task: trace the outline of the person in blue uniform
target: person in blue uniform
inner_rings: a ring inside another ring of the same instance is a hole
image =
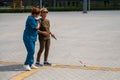
[[[25,29],[23,35],[23,41],[27,51],[27,55],[26,59],[24,63],[24,66],[25,70],[30,71],[31,69],[35,69],[39,67],[36,67],[34,64],[33,66],[34,61],[34,57],[35,47],[35,43],[37,39],[38,32],[44,35],[49,35],[47,34],[49,33],[38,30],[40,26],[37,20],[36,19],[40,14],[40,9],[38,8],[34,8],[36,7],[32,8],[32,11],[30,17],[29,15],[26,21]]]

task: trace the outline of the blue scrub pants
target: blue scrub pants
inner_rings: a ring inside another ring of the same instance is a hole
[[[26,48],[27,50],[27,55],[26,60],[24,64],[25,65],[29,65],[30,66],[34,63],[34,59],[35,47],[35,41],[25,40],[23,40]]]

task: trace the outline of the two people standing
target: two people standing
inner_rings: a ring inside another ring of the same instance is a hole
[[[45,53],[44,57],[45,55],[44,59],[45,57],[44,61],[44,65],[51,65],[51,63],[47,62],[49,50],[50,44],[50,35],[54,37],[54,36],[50,31],[50,25],[49,20],[46,19],[48,12],[49,11],[45,8],[41,9],[41,12],[39,8],[32,8],[32,11],[30,17],[29,15],[26,21],[25,29],[23,35],[23,41],[27,51],[27,54],[26,59],[24,63],[24,68],[29,71],[32,69],[34,69],[38,68],[37,66],[43,66],[42,65],[41,63],[40,65],[40,57],[42,53],[44,48],[45,48]],[[39,35],[40,49],[37,55],[36,67],[35,65],[33,65],[34,61],[35,45],[36,40],[37,42],[37,37],[38,33]],[[38,20],[36,19],[40,14],[42,18]]]

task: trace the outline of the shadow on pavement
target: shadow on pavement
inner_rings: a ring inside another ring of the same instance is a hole
[[[2,72],[7,71],[24,71],[23,65],[21,64],[16,64],[12,65],[4,65],[0,66],[0,71],[4,71]]]

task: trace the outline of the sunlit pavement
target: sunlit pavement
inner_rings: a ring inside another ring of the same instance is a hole
[[[84,14],[81,12],[49,12],[49,16],[48,17],[51,23],[51,32],[52,32],[56,35],[57,39],[58,40],[53,40],[55,39],[51,38],[51,45],[49,58],[49,62],[53,63],[54,64],[50,67],[41,67],[35,70],[29,71],[29,72],[24,71],[23,66],[24,61],[26,56],[26,50],[23,43],[22,38],[26,17],[30,14],[28,13],[14,13],[12,14],[8,13],[4,14],[0,14],[0,29],[1,27],[0,34],[0,80],[120,80],[120,41],[120,11],[91,11],[86,14]],[[37,40],[36,44],[36,48],[35,59],[38,50],[39,48],[39,44]],[[41,63],[43,63],[43,54],[41,58]]]

